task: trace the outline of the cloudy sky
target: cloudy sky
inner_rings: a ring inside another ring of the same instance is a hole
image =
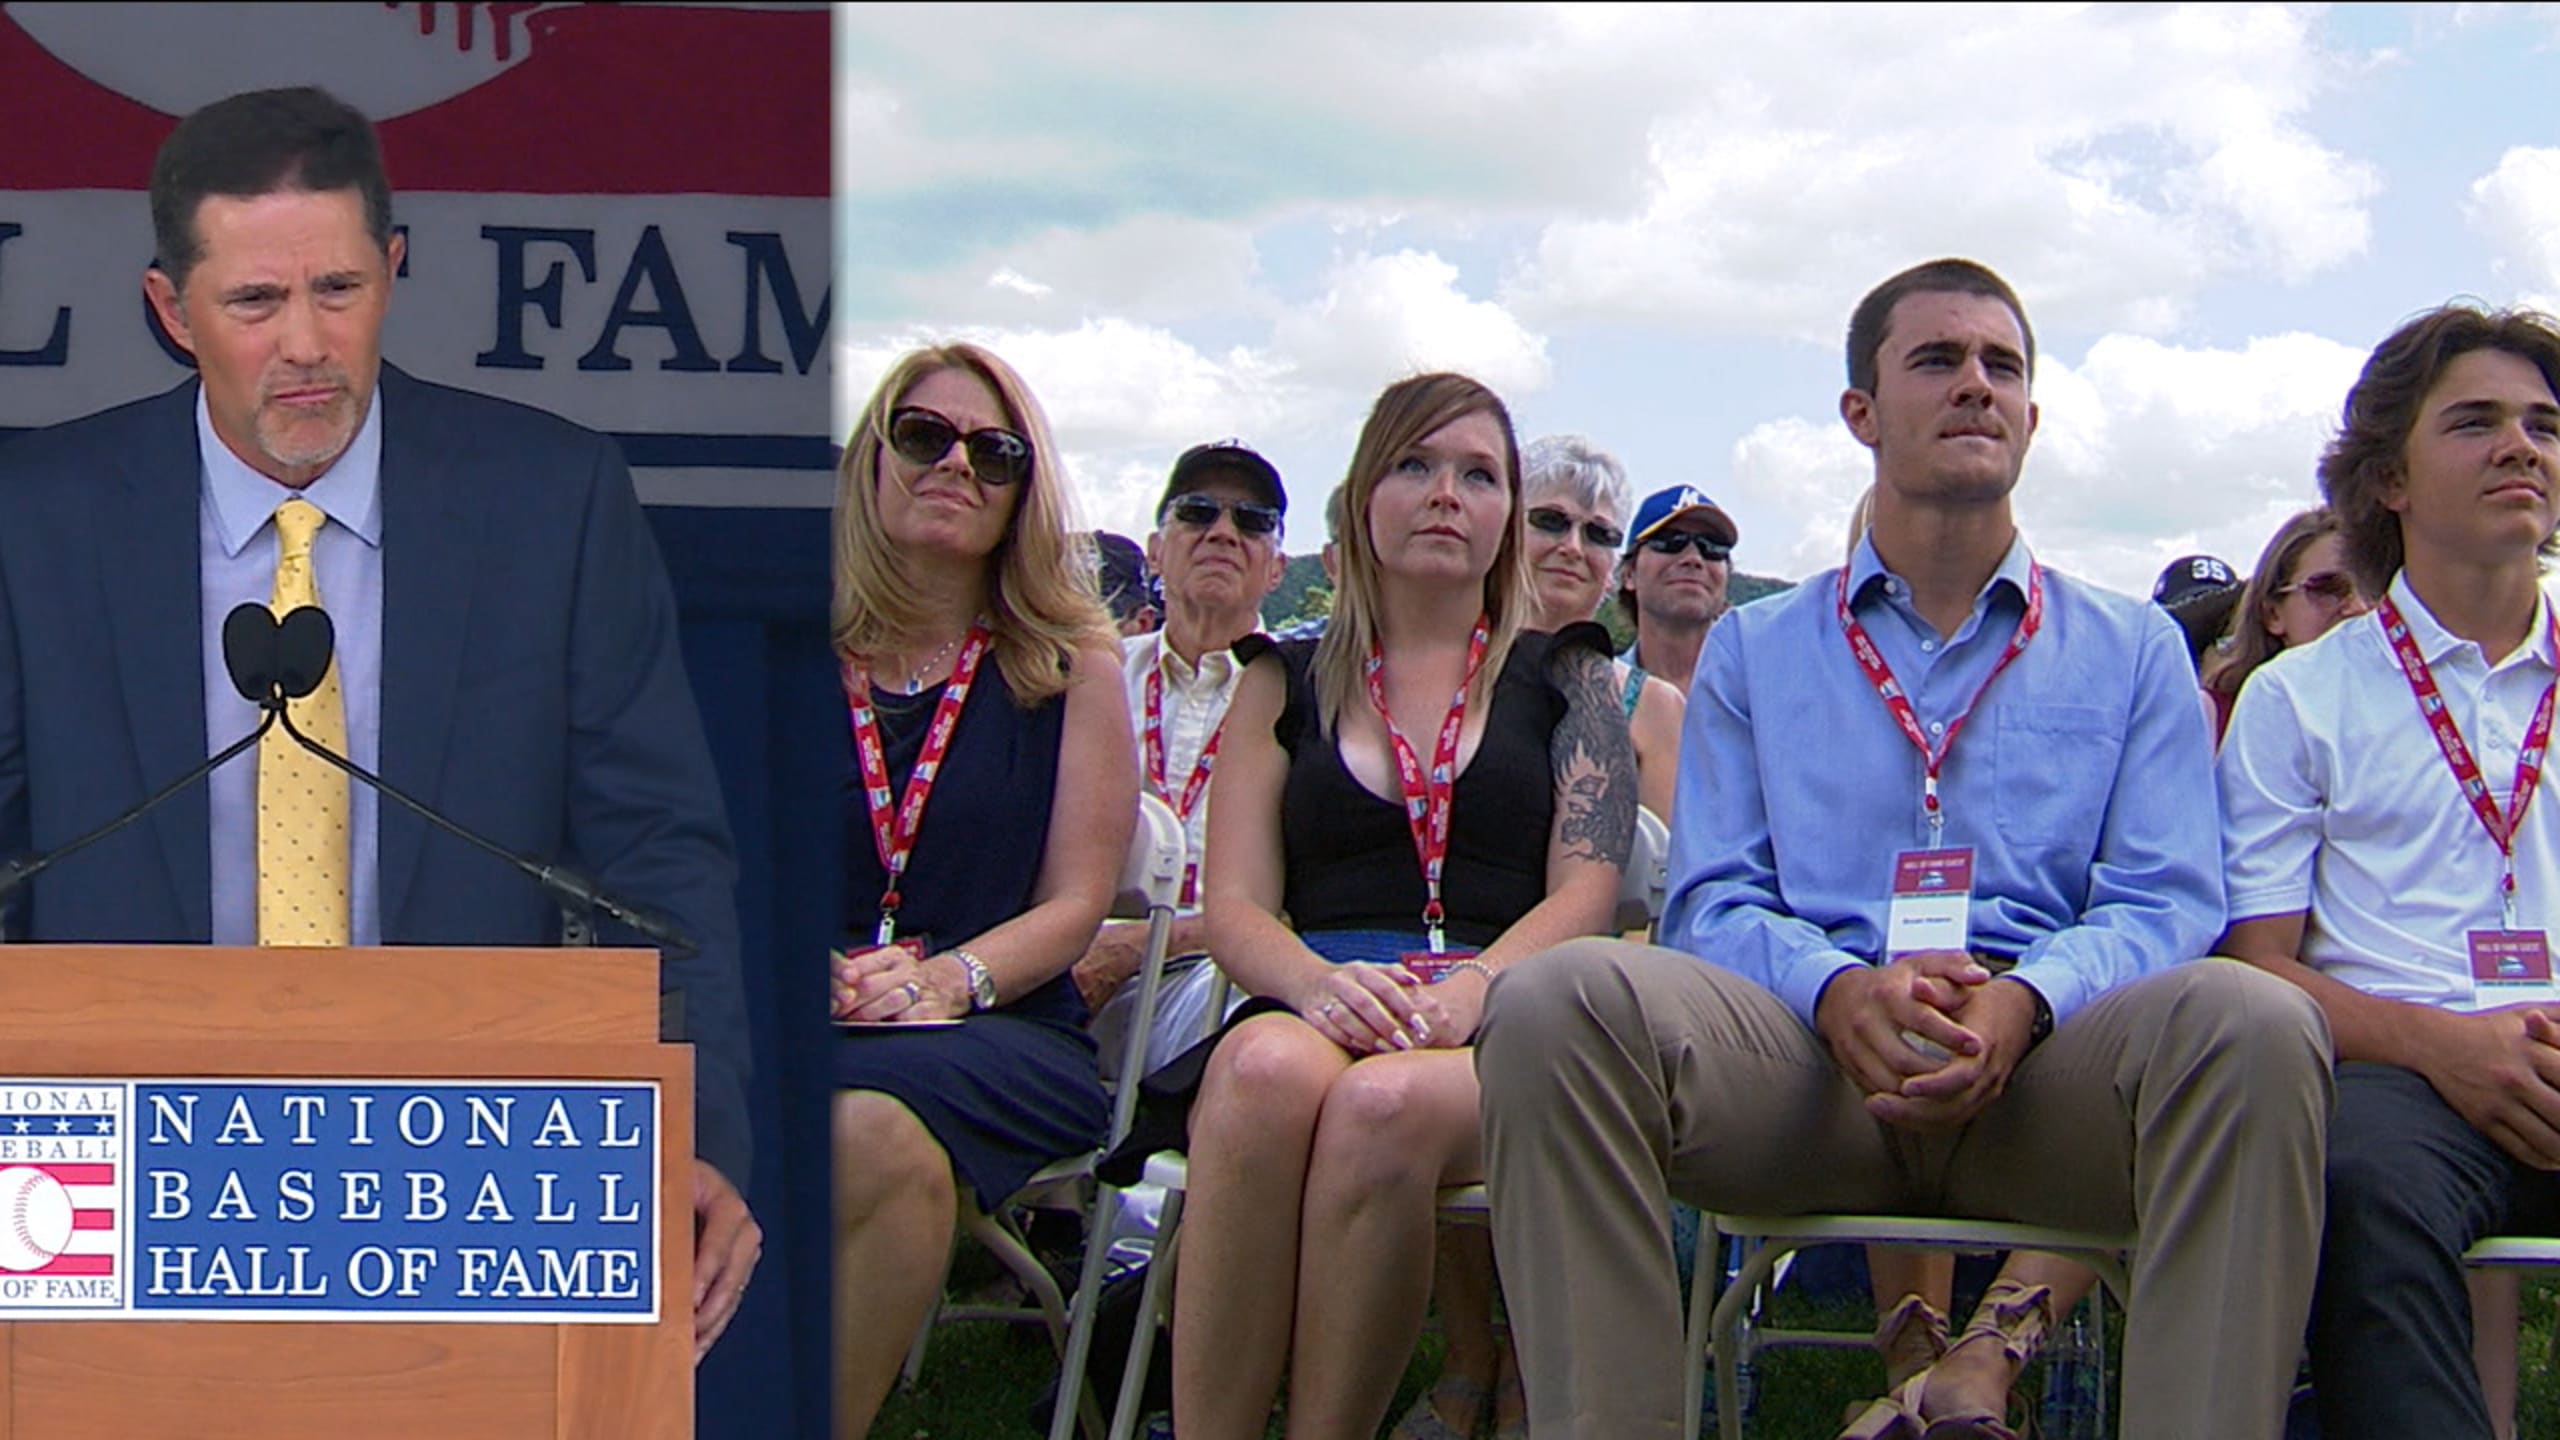
[[[2283,514],[2316,499],[2311,467],[2366,351],[2408,314],[2458,295],[2560,304],[2560,110],[2550,100],[2560,6],[1562,6],[852,6],[838,10],[839,271],[834,314],[841,413],[850,413],[898,351],[930,337],[982,340],[1020,367],[1048,410],[1090,522],[1143,536],[1169,460],[1190,443],[1237,434],[1272,456],[1291,484],[1290,550],[1312,550],[1364,410],[1382,384],[1422,367],[1464,369],[1506,395],[1523,436],[1578,430],[1624,459],[1638,490],[1697,483],[1738,519],[1743,569],[1795,579],[1833,563],[1869,462],[1837,420],[1842,330],[1858,295],[1902,265],[1945,253],[1982,259],[2016,284],[2039,331],[2041,427],[2017,501],[2023,527],[2046,560],[2140,593],[2170,557],[2204,550],[2246,568]]]

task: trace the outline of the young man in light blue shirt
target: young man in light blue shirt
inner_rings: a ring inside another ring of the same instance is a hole
[[[2209,746],[2181,636],[2165,612],[2037,566],[2016,530],[2008,503],[2034,430],[2032,333],[2009,286],[1971,261],[1937,261],[1888,279],[1852,317],[1843,421],[1876,456],[1873,525],[1849,565],[1711,630],[1685,721],[1663,946],[1580,941],[1521,965],[1494,990],[1479,1046],[1496,1242],[1536,1435],[1671,1440],[1695,1424],[1679,1412],[1681,1309],[1670,1261],[1669,1200],[1754,1213],[1862,1211],[1978,1216],[2139,1237],[2124,1358],[2125,1437],[2276,1437],[2307,1311],[2321,1217],[2322,1128],[2331,1098],[2327,1034],[2315,1009],[2263,974],[2204,955],[2226,918]],[[1920,1434],[1963,1386],[1921,1386],[1879,1434]],[[2025,1340],[2005,1314],[1985,1355]]]

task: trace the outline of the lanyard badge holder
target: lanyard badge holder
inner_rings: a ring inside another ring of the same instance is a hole
[[[970,629],[929,725],[925,740],[902,796],[893,803],[882,736],[870,703],[870,682],[867,668],[848,664],[844,678],[857,757],[876,851],[886,875],[874,944],[880,948],[899,943],[896,918],[902,902],[901,884],[919,832],[922,817],[974,677],[991,644],[991,632],[983,618]]]
[[[1882,961],[1919,951],[1969,951],[1969,921],[1975,875],[1975,851],[1970,847],[1944,845],[1946,815],[1940,792],[1941,773],[1955,742],[1990,687],[2023,652],[2042,626],[2043,584],[2040,566],[2030,565],[2025,612],[1998,660],[1960,713],[1947,723],[1943,738],[1933,744],[1921,726],[1913,705],[1868,633],[1850,610],[1847,566],[1837,573],[1836,614],[1855,661],[1922,760],[1922,808],[1929,830],[1928,847],[1896,852],[1890,889]]]
[[[1395,761],[1406,813],[1423,873],[1427,898],[1422,915],[1427,950],[1402,954],[1401,964],[1426,984],[1442,981],[1457,963],[1479,953],[1471,949],[1452,949],[1446,944],[1442,876],[1448,847],[1457,758],[1469,694],[1489,647],[1489,620],[1480,616],[1472,634],[1464,677],[1451,702],[1438,735],[1430,769],[1425,772],[1413,748],[1396,725],[1388,705],[1383,682],[1384,656],[1374,640],[1362,674],[1367,696],[1386,729]]]
[[[2465,937],[2475,1010],[2516,1003],[2560,1001],[2560,989],[2555,989],[2547,931],[2518,925],[2514,855],[2516,837],[2538,787],[2560,680],[2545,688],[2523,738],[2508,802],[2502,813],[2396,604],[2386,596],[2374,613],[2409,685],[2421,716],[2442,752],[2462,797],[2500,852],[2500,929],[2467,931]]]
[[[1163,721],[1163,679],[1160,659],[1156,668],[1149,670],[1143,690],[1143,749],[1148,781],[1155,793],[1171,807],[1186,829],[1211,777],[1226,722],[1223,714],[1205,741],[1191,773],[1178,795],[1169,788]],[[1179,903],[1187,908],[1198,904],[1199,861],[1195,858],[1186,861]]]

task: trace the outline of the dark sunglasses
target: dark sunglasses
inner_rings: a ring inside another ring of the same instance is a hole
[[[1242,500],[1229,501],[1202,494],[1183,494],[1167,503],[1163,515],[1189,526],[1204,530],[1213,528],[1222,514],[1232,514],[1237,531],[1242,535],[1264,536],[1276,533],[1282,522],[1282,513],[1278,508],[1264,503]]]
[[[2332,605],[2343,604],[2355,594],[2352,578],[2340,571],[2321,571],[2303,577],[2295,583],[2277,588],[2278,597],[2298,591]]]
[[[1703,559],[1711,562],[1729,560],[1731,547],[1715,540],[1703,532],[1680,530],[1668,530],[1654,533],[1641,542],[1643,547],[1657,554],[1675,557],[1694,546]]]
[[[1550,536],[1563,536],[1574,528],[1574,523],[1566,513],[1556,508],[1543,506],[1527,510],[1524,518],[1531,529]],[[1625,537],[1622,530],[1597,519],[1585,519],[1579,527],[1582,540],[1595,547],[1614,551]]]
[[[930,467],[947,455],[955,442],[965,440],[969,464],[978,478],[992,485],[1009,486],[1025,481],[1032,471],[1033,453],[1029,440],[1014,431],[992,427],[963,433],[948,418],[928,409],[909,407],[892,411],[886,437],[898,455],[913,465]]]

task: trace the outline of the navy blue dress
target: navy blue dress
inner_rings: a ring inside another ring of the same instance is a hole
[[[970,1015],[959,1028],[841,1031],[835,1043],[832,1080],[838,1088],[886,1093],[907,1106],[948,1153],[959,1181],[991,1210],[1049,1162],[1099,1146],[1110,1118],[1082,998],[1065,973],[994,1011]],[[898,920],[899,938],[921,937],[929,954],[963,944],[1029,908],[1047,840],[1064,718],[1063,696],[1029,710],[1018,707],[991,654],[964,703],[910,856]],[[870,827],[848,724],[842,800],[850,872],[844,946],[867,949],[873,941],[886,880]],[[893,793],[903,795],[942,687],[910,697],[874,689],[874,709],[882,729]]]

